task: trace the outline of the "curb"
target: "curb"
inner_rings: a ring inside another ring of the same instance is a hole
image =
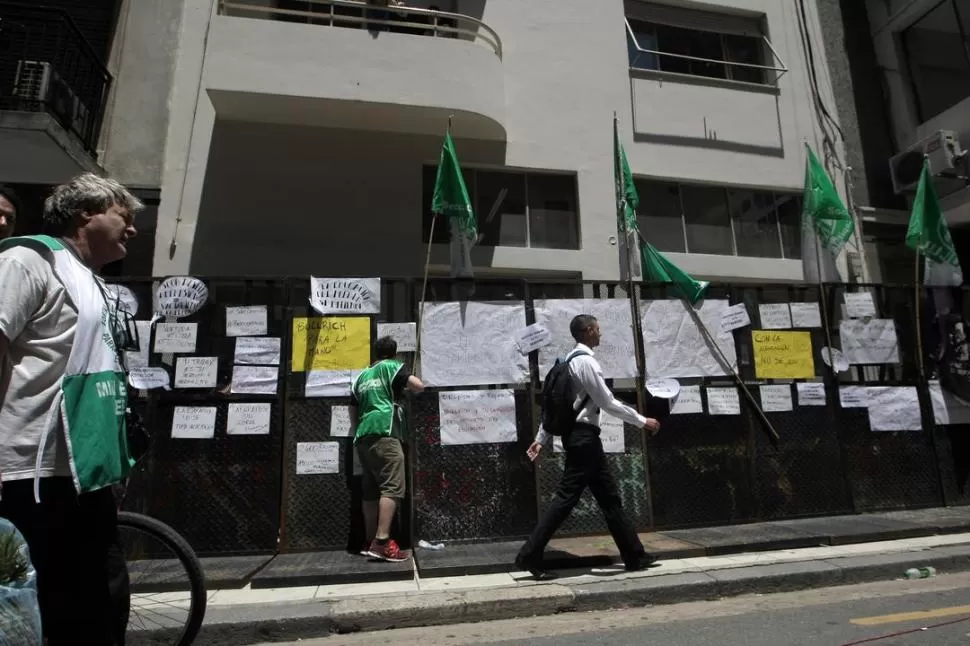
[[[746,594],[763,594],[898,579],[908,567],[931,566],[946,574],[970,570],[970,546],[963,545],[906,552],[742,567],[573,584],[547,584],[448,592],[411,593],[384,597],[348,599],[295,604],[277,603],[212,609],[198,638],[199,643],[239,646],[256,643],[321,637],[332,634],[532,617],[572,611],[592,611],[709,600]]]

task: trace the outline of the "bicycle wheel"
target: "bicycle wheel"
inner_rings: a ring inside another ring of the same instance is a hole
[[[170,527],[151,517],[129,512],[118,512],[119,539],[129,570],[131,604],[127,634],[128,646],[135,646],[139,644],[187,646],[193,642],[201,626],[205,614],[207,598],[204,575],[199,561],[190,545]]]

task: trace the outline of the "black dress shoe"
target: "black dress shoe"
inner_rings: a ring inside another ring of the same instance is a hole
[[[517,568],[522,571],[528,571],[536,581],[548,581],[557,578],[555,574],[545,569],[540,565],[532,562],[519,556],[517,556],[514,562]]]
[[[634,562],[626,564],[625,569],[630,572],[637,571],[641,571],[659,565],[657,558],[649,554],[643,554]]]

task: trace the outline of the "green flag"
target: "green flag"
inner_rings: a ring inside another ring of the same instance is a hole
[[[619,138],[616,118],[614,116],[614,143],[615,177],[618,226],[623,233],[630,233],[638,231],[638,225],[636,211],[639,205],[639,198],[625,152]]]
[[[653,282],[673,283],[689,301],[693,305],[702,298],[710,282],[705,281],[697,281],[670,261],[645,240],[641,245],[642,266],[646,282]]]
[[[925,160],[905,240],[907,245],[934,262],[959,266],[959,260],[939,202],[928,164]]]
[[[811,148],[806,144],[807,158],[804,193],[803,215],[811,224],[818,236],[821,245],[831,253],[838,254],[854,232],[854,222],[840,198],[837,191],[828,174],[819,162]]]
[[[449,130],[446,134],[442,147],[431,207],[433,213],[445,215],[452,219],[453,225],[457,225],[458,229],[467,240],[474,242],[477,238],[477,226],[475,217],[465,184],[453,141]]]

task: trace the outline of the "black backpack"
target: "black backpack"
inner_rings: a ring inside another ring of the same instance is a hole
[[[548,434],[561,437],[569,433],[575,425],[578,414],[586,405],[589,399],[588,393],[577,408],[573,408],[577,395],[577,389],[569,373],[568,364],[574,358],[582,355],[591,356],[585,352],[575,352],[564,358],[559,358],[547,374],[544,381],[542,391],[541,421],[543,428]]]

